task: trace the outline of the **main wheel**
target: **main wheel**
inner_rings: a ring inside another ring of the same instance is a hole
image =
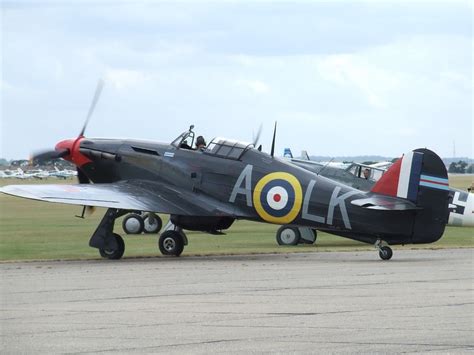
[[[143,219],[140,215],[133,213],[131,213],[124,218],[122,224],[123,229],[126,234],[141,234],[144,230],[144,223]]]
[[[99,250],[101,257],[106,258],[112,260],[116,260],[120,259],[123,255],[125,250],[125,244],[123,238],[119,235],[114,233],[113,235],[116,241],[118,246],[118,250],[104,249],[99,249]]]
[[[387,246],[382,246],[379,251],[379,255],[382,260],[390,260],[393,254],[393,252],[391,248]]]
[[[290,226],[286,225],[282,225],[278,230],[276,236],[277,243],[280,245],[296,245],[299,243],[301,236],[299,231],[297,227]]]
[[[164,255],[168,255],[179,256],[183,252],[184,246],[184,241],[182,235],[176,231],[170,230],[162,233],[160,237],[158,242],[160,251]]]
[[[160,217],[154,214],[149,213],[145,216],[143,220],[144,224],[144,233],[150,234],[153,233],[157,233],[161,230],[162,226],[162,221]],[[150,215],[152,215],[151,217],[150,219]]]

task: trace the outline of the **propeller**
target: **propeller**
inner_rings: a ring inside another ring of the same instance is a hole
[[[59,150],[50,150],[40,151],[33,154],[30,160],[33,162],[37,162],[39,163],[64,157],[70,154],[70,153],[69,149],[63,149]]]
[[[77,170],[77,174],[78,180],[80,184],[90,184],[90,181],[86,174],[78,167],[75,169]]]
[[[271,155],[273,158],[274,154],[275,144],[276,137],[277,125],[277,121],[275,121],[273,136],[272,144],[271,149]]]
[[[78,137],[83,137],[88,124],[91,117],[95,109],[97,103],[100,97],[102,90],[104,86],[104,81],[103,79],[99,79],[93,98],[92,102],[90,107],[83,127]]]
[[[98,102],[104,86],[104,80],[99,78],[96,88],[92,101],[83,126],[77,138],[71,140],[67,148],[61,148],[57,146],[55,150],[45,150],[34,153],[31,158],[31,162],[39,162],[39,163],[51,160],[63,158],[69,155],[73,154],[74,147],[79,139],[83,137],[86,129],[95,109]],[[79,183],[83,184],[87,184],[91,182],[85,173],[77,166],[77,175]]]
[[[71,154],[71,150],[67,148],[62,148],[64,149],[46,150],[38,151],[32,155],[30,161],[33,162],[39,162],[39,163],[47,161],[66,157],[67,155]],[[85,131],[99,99],[104,86],[104,79],[99,79],[86,119],[82,128],[76,140],[84,136]],[[83,180],[87,179],[88,183],[89,182],[88,178],[82,172]],[[80,176],[78,170],[78,177]],[[74,146],[75,142],[71,145]],[[80,179],[81,184],[82,183]]]

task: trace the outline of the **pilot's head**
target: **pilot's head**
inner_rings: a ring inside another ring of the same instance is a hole
[[[204,138],[202,137],[204,136],[198,136],[196,140],[196,144],[195,142],[196,148],[201,148],[206,146],[206,143]]]
[[[363,174],[365,179],[368,179],[370,176],[370,170],[366,168],[365,170],[364,168]]]

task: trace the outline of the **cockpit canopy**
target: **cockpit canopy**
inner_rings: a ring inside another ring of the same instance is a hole
[[[245,142],[240,142],[233,140],[218,137],[213,139],[205,149],[203,153],[223,158],[239,160],[245,152],[254,146],[253,144]],[[193,150],[192,148],[194,141],[195,135],[193,131],[194,125],[191,125],[188,131],[184,132],[173,141],[171,145],[179,149],[184,149]]]
[[[194,126],[192,125],[189,130],[184,132],[174,140],[171,144],[172,145],[177,148],[189,149],[193,149],[192,148],[194,141],[194,137],[195,135],[193,131]]]
[[[248,150],[253,147],[253,144],[244,142],[240,142],[233,140],[217,137],[212,140],[207,147],[204,153],[207,154],[229,159],[233,159],[237,160],[241,158],[244,153]]]

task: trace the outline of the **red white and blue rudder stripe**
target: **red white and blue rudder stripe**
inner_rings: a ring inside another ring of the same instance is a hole
[[[412,151],[403,156],[393,164],[374,186],[371,191],[376,193],[408,199],[413,202],[416,202],[418,193],[418,189],[421,184],[422,176],[429,177],[421,174],[423,159],[423,153]],[[427,183],[434,181],[432,180],[427,180]]]

